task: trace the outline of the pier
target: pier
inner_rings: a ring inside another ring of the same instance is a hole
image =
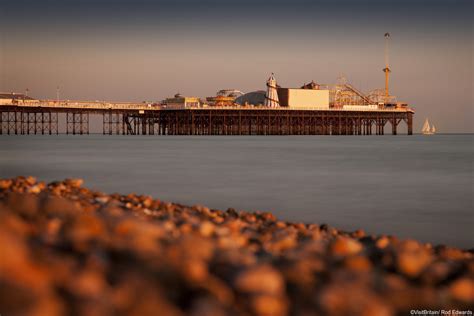
[[[407,127],[407,134],[412,136],[414,111],[409,108],[392,108],[347,110],[339,108],[315,109],[276,107],[278,108],[237,106],[231,107],[201,107],[174,109],[139,103],[117,103],[77,101],[43,101],[34,103],[0,104],[0,134],[17,135],[41,134],[46,135],[58,134],[64,127],[59,124],[65,124],[66,134],[80,135],[89,134],[90,117],[94,115],[102,116],[102,133],[106,135],[384,135],[387,123],[391,126],[391,134],[396,135],[398,126],[403,122]]]

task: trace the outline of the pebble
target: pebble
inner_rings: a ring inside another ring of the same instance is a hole
[[[83,181],[84,180],[75,178],[65,179],[65,185],[69,186],[73,188],[79,188],[83,185]]]
[[[256,293],[272,295],[282,295],[284,291],[284,281],[282,275],[275,269],[268,265],[258,265],[250,268],[241,272],[237,277],[234,283],[237,290],[241,292],[248,293]]]
[[[372,236],[361,230],[346,232],[327,225],[296,223],[279,220],[271,213],[237,211],[233,209],[222,211],[200,206],[190,207],[132,193],[127,195],[109,194],[88,190],[81,179],[69,179],[46,184],[33,177],[18,177],[13,179],[0,179],[0,243],[2,250],[0,265],[0,302],[2,315],[107,315],[111,314],[144,315],[150,314],[223,316],[228,315],[335,315],[404,315],[413,308],[439,310],[445,307],[462,310],[474,305],[474,251],[426,244],[411,240],[400,240],[392,236]]]
[[[225,309],[221,306],[217,300],[215,300],[208,298],[200,298],[194,302],[191,308],[191,312],[188,314],[191,316],[226,316],[228,315]]]
[[[67,222],[65,227],[66,233],[76,246],[82,250],[87,250],[88,245],[84,244],[95,240],[99,240],[105,231],[104,225],[102,221],[96,217],[88,214],[82,214],[73,222]]]
[[[349,269],[354,271],[365,272],[370,272],[372,269],[372,265],[369,259],[364,256],[358,256],[360,255],[356,256],[348,257],[345,261],[345,266]]]
[[[26,176],[25,182],[29,185],[31,186],[35,184],[37,180],[36,179],[35,177],[29,176],[27,178]]]
[[[266,316],[282,316],[287,315],[287,306],[286,299],[282,299],[281,297],[278,297],[266,295],[257,295],[251,298],[251,308],[255,315]]]
[[[181,271],[186,279],[190,282],[196,282],[194,283],[204,282],[208,277],[209,273],[207,264],[203,260],[195,259],[182,260],[180,264]]]
[[[33,186],[28,189],[28,193],[37,194],[41,192],[41,190],[39,186],[35,185],[36,186]]]
[[[338,237],[331,243],[330,250],[333,255],[338,256],[347,256],[356,254],[360,252],[363,248],[362,244],[355,239],[347,237]]]
[[[383,249],[387,247],[390,243],[389,239],[385,236],[378,238],[376,242],[376,246],[380,249]]]
[[[97,202],[101,204],[105,204],[109,201],[109,197],[105,196],[98,196],[100,197],[96,197],[95,200]]]
[[[457,300],[470,304],[474,307],[474,279],[473,277],[469,278],[465,277],[467,278],[462,278],[457,280],[450,285],[449,291],[452,296]]]
[[[423,270],[431,263],[431,255],[427,249],[423,248],[423,246],[417,242],[413,240],[408,240],[401,243],[397,246],[397,267],[400,272],[412,278],[418,277]]]
[[[443,258],[450,260],[457,260],[467,258],[472,258],[474,257],[472,254],[468,254],[459,249],[447,247],[443,247],[438,251],[438,255]]]
[[[205,221],[200,224],[199,231],[202,236],[207,237],[211,236],[211,234],[213,234],[215,230],[215,225],[208,221]]]
[[[13,182],[11,179],[0,179],[0,189],[5,190],[9,189]]]

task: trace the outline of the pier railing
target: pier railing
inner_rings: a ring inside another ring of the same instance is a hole
[[[337,108],[315,107],[277,107],[273,108],[261,106],[256,106],[252,107],[248,106],[235,106],[217,107],[209,106],[207,107],[198,107],[176,108],[171,108],[161,107],[160,110],[178,110],[182,109],[199,110],[227,110],[225,109],[234,110],[259,110],[282,111],[330,111],[357,112],[361,111],[370,112],[379,112],[377,111],[386,112],[402,112],[413,111],[409,108],[379,108],[375,109],[371,108],[364,109],[360,108],[349,109]]]
[[[372,112],[414,112],[409,108],[377,108],[360,106],[352,108],[333,107],[329,108],[325,107],[280,107],[272,108],[261,106],[202,106],[182,107],[159,105],[148,103],[134,103],[112,102],[88,101],[45,101],[25,102],[21,101],[13,103],[1,103],[0,99],[0,106],[4,106],[24,108],[78,109],[91,110],[114,110],[149,111],[172,110],[249,110],[292,111],[336,111],[349,112],[353,111]]]
[[[7,104],[7,103],[1,104],[0,102],[0,106],[12,106],[32,108],[52,108],[75,109],[97,109],[106,110],[110,109],[133,110],[147,110],[158,109],[150,104],[132,103],[120,103],[98,102],[88,102],[80,101],[82,102],[66,101],[52,101],[50,102],[20,102]]]

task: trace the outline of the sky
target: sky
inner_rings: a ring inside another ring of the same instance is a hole
[[[55,98],[57,85],[62,99],[129,101],[158,101],[178,93],[189,96],[213,96],[220,89],[234,88],[246,92],[264,89],[266,80],[273,71],[279,84],[284,87],[300,87],[304,82],[333,83],[343,74],[352,85],[365,92],[384,87],[384,33],[391,32],[390,61],[391,74],[390,91],[400,101],[406,102],[415,109],[415,130],[419,130],[427,116],[440,133],[474,133],[473,112],[473,0],[439,0],[293,1],[224,1],[159,0],[117,1],[108,0],[82,1],[7,0],[0,3],[0,92],[24,92],[27,87],[30,95],[39,98]]]

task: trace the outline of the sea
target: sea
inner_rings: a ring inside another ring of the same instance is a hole
[[[442,244],[469,249],[474,248],[473,168],[474,156],[474,134],[463,135],[333,136],[107,136],[102,135],[0,136],[0,178],[7,178],[23,175],[32,175],[43,181],[52,181],[67,178],[83,178],[86,186],[99,191],[150,195],[161,200],[188,205],[198,204],[221,210],[232,208],[239,210],[272,212],[280,219],[295,222],[325,224],[347,231],[362,229],[368,234],[397,236],[401,239],[415,239],[435,245]]]

